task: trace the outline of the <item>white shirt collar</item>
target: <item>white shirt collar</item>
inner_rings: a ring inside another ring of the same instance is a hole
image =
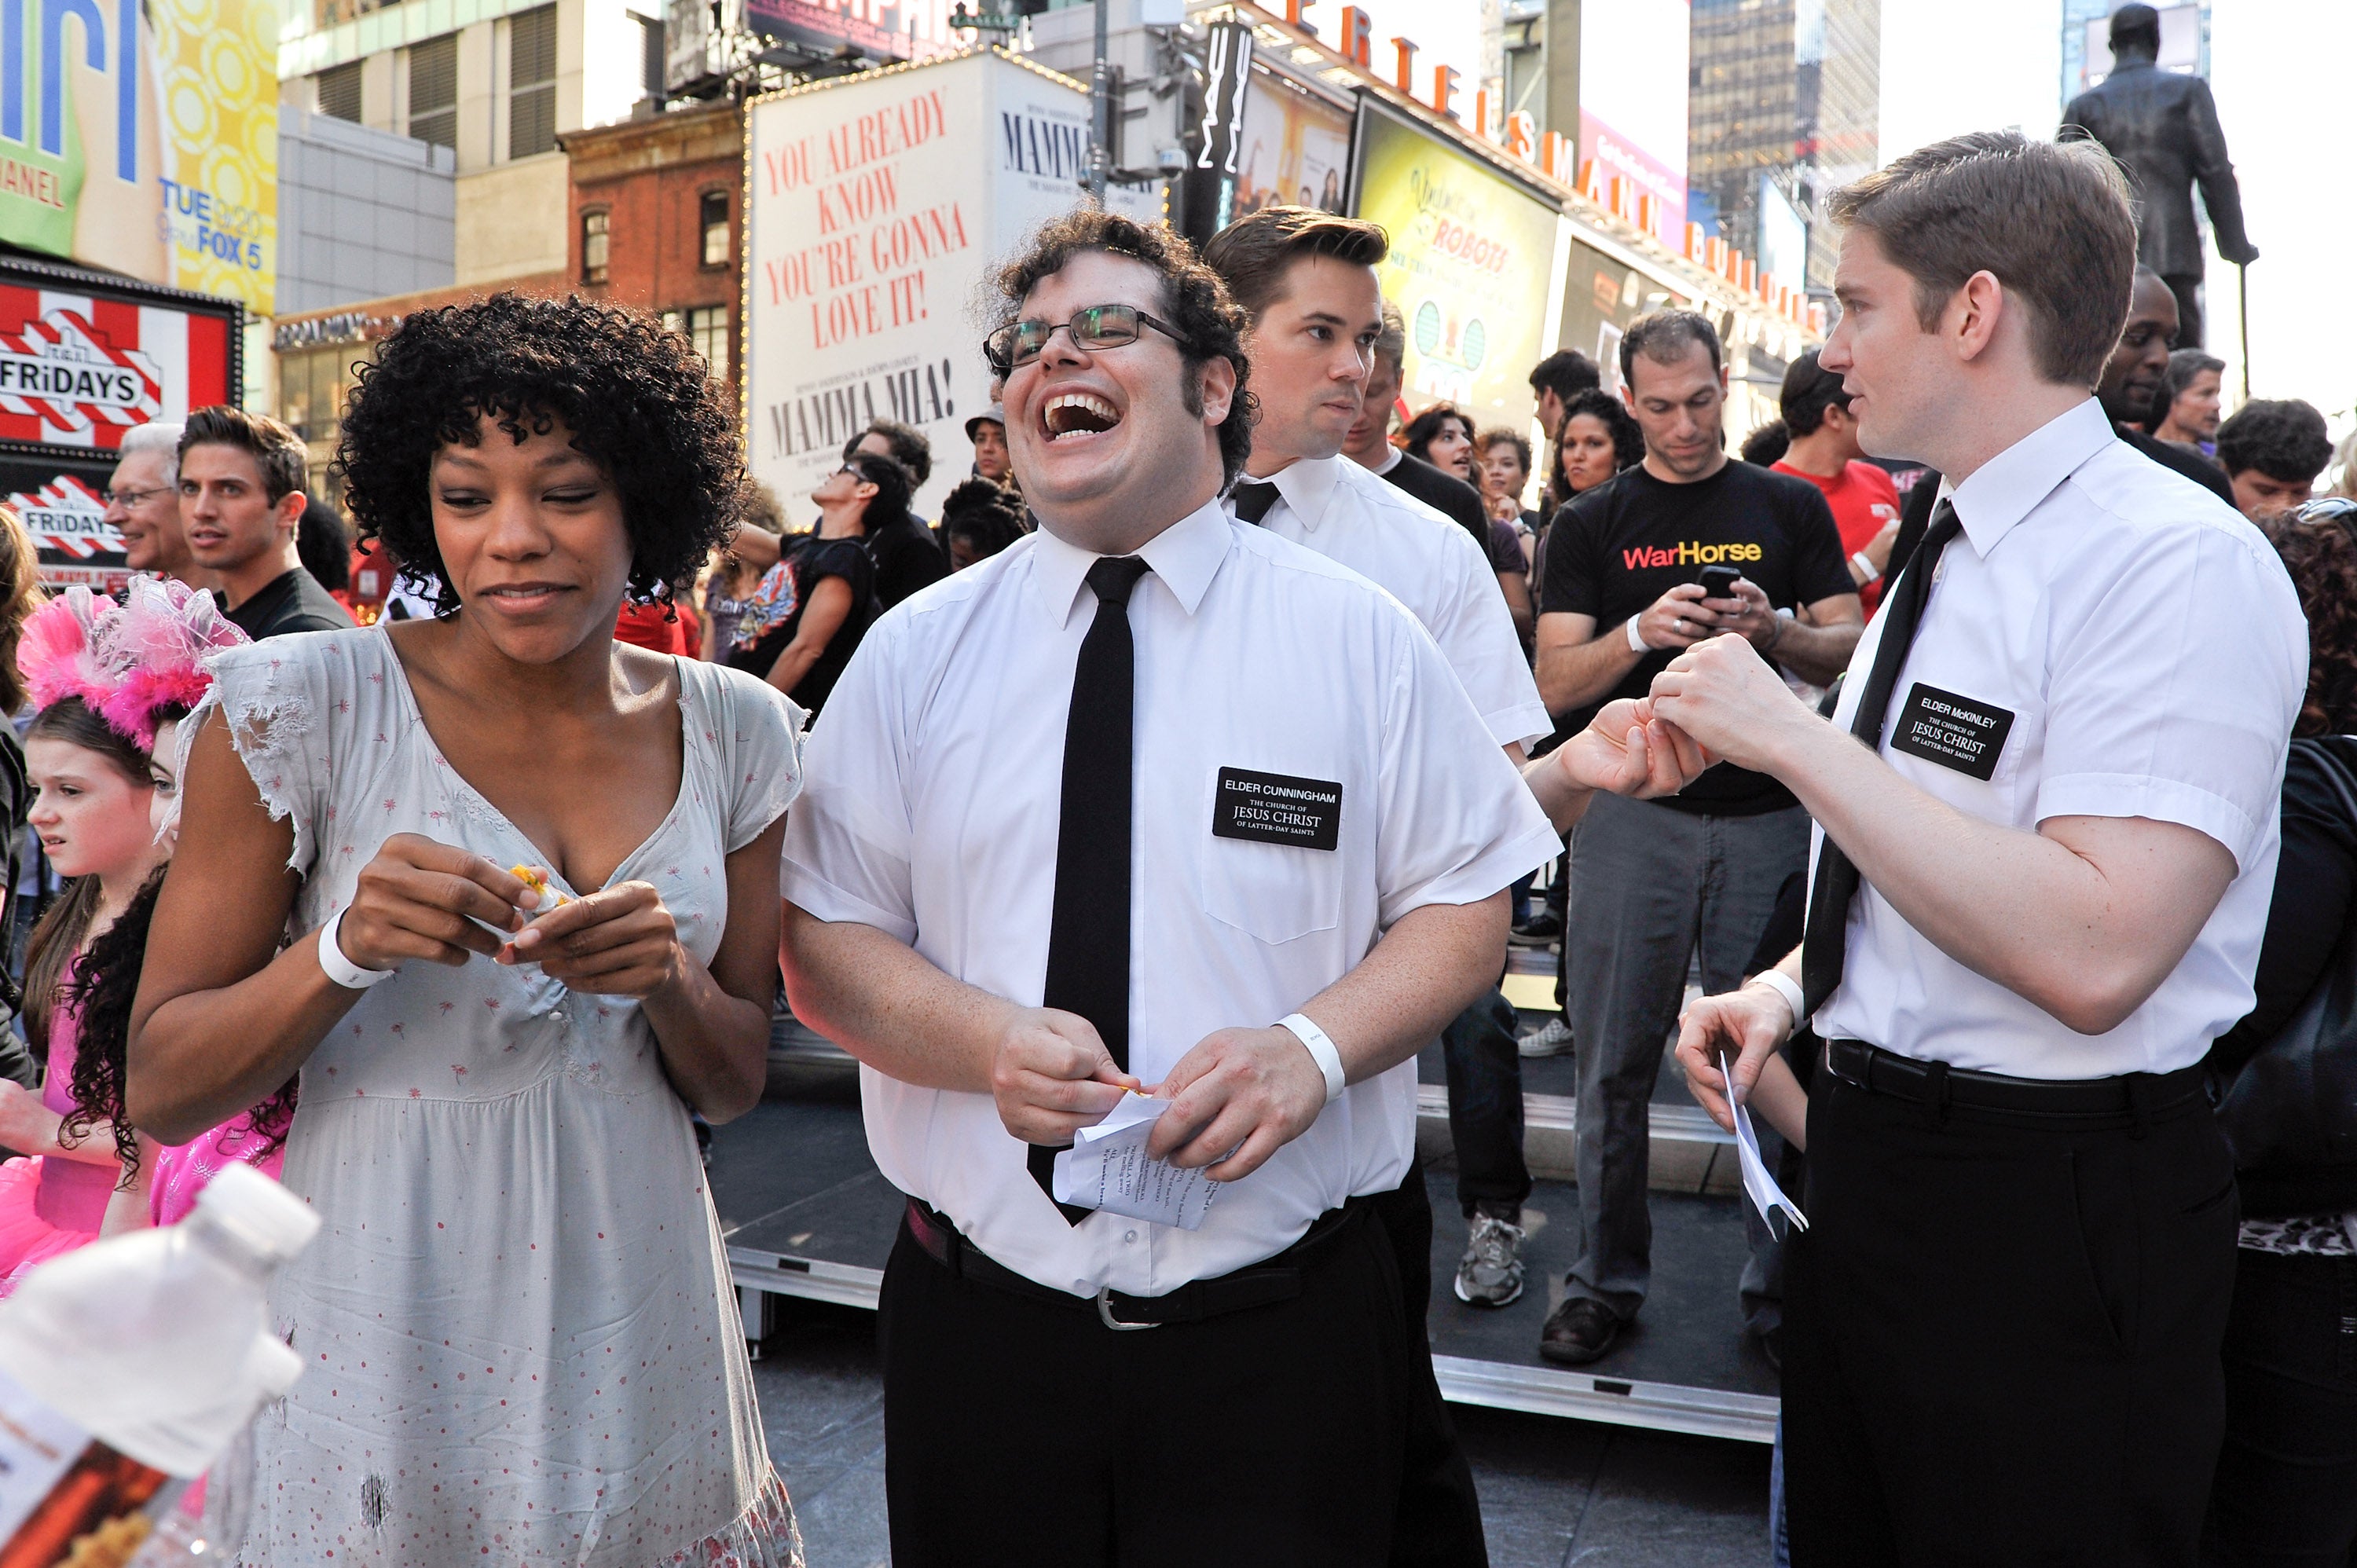
[[[1381,465],[1369,470],[1379,477],[1386,475],[1403,460],[1405,455],[1402,449],[1386,442],[1386,456]]]
[[[1274,483],[1284,500],[1306,531],[1316,531],[1341,478],[1340,465],[1351,460],[1340,455],[1323,458],[1298,458],[1275,475],[1258,478],[1246,475],[1246,482]]]
[[[1231,546],[1232,521],[1221,499],[1215,497],[1154,537],[1135,552],[1192,617]],[[1034,536],[1032,581],[1043,612],[1059,629],[1068,624],[1089,570],[1101,556],[1060,539],[1044,523]]]
[[[1997,455],[1953,489],[1951,499],[1974,551],[1984,558],[2004,536],[2083,465],[2118,438],[2099,403],[2092,395]]]

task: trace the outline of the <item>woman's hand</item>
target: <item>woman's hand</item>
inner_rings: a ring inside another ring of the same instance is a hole
[[[651,884],[635,880],[602,889],[532,919],[508,945],[497,950],[497,961],[504,964],[540,963],[544,973],[577,992],[644,1000],[684,982],[691,961],[679,942],[674,919]]]
[[[27,1155],[45,1155],[57,1150],[62,1118],[44,1106],[38,1094],[9,1079],[0,1079],[0,1147]]]
[[[392,970],[414,958],[460,968],[475,954],[497,957],[505,945],[498,932],[520,932],[537,897],[520,878],[477,854],[416,834],[401,832],[387,839],[361,874],[353,899],[338,931],[339,945],[346,960],[365,970]]]

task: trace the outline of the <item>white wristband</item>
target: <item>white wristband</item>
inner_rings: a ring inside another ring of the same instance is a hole
[[[363,990],[392,977],[396,971],[363,969],[350,961],[340,949],[339,936],[341,920],[346,910],[340,908],[319,930],[318,961],[327,977],[338,986],[348,989]]]
[[[1851,563],[1863,575],[1861,584],[1873,582],[1883,575],[1862,549],[1850,558]]]
[[[1781,970],[1770,968],[1753,976],[1749,983],[1765,985],[1778,993],[1788,1004],[1796,1030],[1808,1020],[1808,1013],[1803,988]]]
[[[1628,642],[1631,650],[1641,654],[1652,650],[1650,645],[1644,641],[1640,629],[1640,617],[1631,617],[1626,624]]]
[[[1297,1037],[1318,1067],[1326,1084],[1326,1102],[1330,1103],[1341,1095],[1345,1088],[1344,1073],[1338,1048],[1321,1027],[1303,1015],[1297,1013],[1280,1020],[1276,1026],[1288,1030]]]

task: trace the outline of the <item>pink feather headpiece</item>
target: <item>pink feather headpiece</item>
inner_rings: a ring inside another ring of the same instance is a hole
[[[162,709],[192,709],[210,688],[211,678],[203,662],[211,653],[249,641],[244,633],[221,615],[212,596],[167,578],[135,576],[123,606],[76,586],[34,613],[20,638],[19,662],[36,702],[43,707],[69,696],[79,697],[117,731],[145,750],[153,750]]]
[[[27,618],[21,629],[17,659],[34,704],[43,709],[70,697],[79,697],[95,710],[115,684],[102,664],[97,644],[99,629],[120,612],[113,601],[93,595],[88,587],[76,585],[43,605]]]

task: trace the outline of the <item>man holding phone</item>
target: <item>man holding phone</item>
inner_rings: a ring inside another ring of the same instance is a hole
[[[1537,628],[1537,683],[1560,733],[1575,733],[1604,702],[1644,693],[1674,656],[1697,642],[1732,631],[1803,682],[1823,685],[1846,667],[1864,621],[1835,522],[1820,490],[1805,481],[1728,458],[1722,444],[1726,376],[1717,333],[1702,315],[1665,309],[1631,323],[1620,348],[1624,395],[1646,437],[1646,460],[1566,506],[1551,529]],[[1809,822],[1789,790],[1768,776],[1720,764],[1674,797],[1650,802],[1598,800],[1572,838],[1570,921],[1564,945],[1566,1010],[1577,1052],[1577,1167],[1586,1240],[1540,1347],[1549,1359],[1579,1366],[1602,1357],[1643,1303],[1649,1281],[1648,1106],[1697,945],[1706,991],[1739,980],[1787,881],[1803,874]],[[1745,1326],[1775,1355],[1782,1294],[1770,1240],[1759,1229],[1742,1283]]]

